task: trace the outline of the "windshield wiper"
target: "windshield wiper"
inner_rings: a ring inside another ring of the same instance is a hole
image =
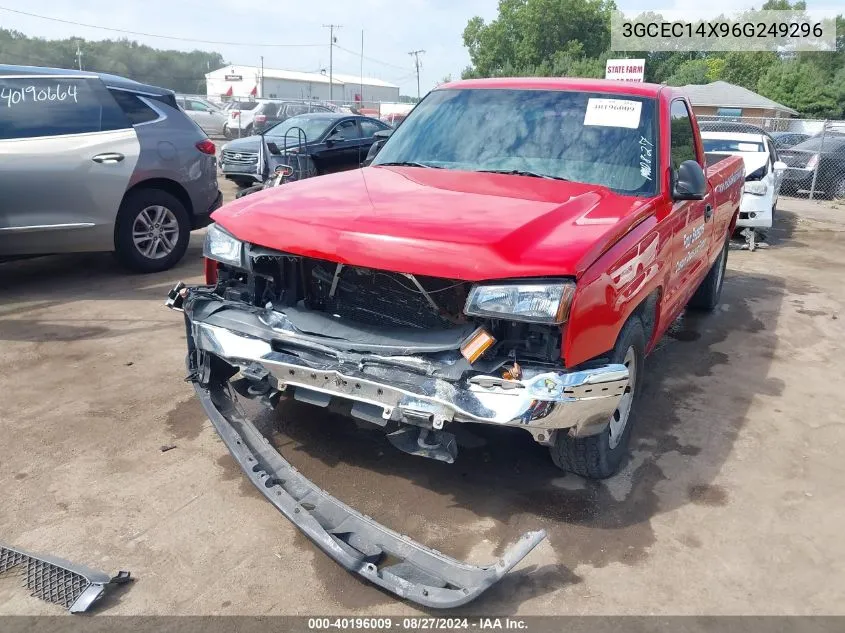
[[[395,162],[389,162],[379,163],[373,166],[401,166],[420,167],[427,168],[442,169],[443,167],[437,165],[433,165],[419,162],[411,161],[397,161]]]
[[[532,177],[565,181],[570,180],[563,177],[523,170],[513,169],[487,169],[483,170],[475,170],[480,173],[489,173],[511,175],[516,175]]]

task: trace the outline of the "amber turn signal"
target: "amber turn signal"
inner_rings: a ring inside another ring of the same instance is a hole
[[[495,338],[486,331],[483,327],[479,327],[465,340],[460,349],[461,353],[471,364],[481,357],[486,350],[494,344]]]

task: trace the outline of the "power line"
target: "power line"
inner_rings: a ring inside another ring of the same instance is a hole
[[[321,47],[321,44],[290,44],[242,42],[236,42],[209,40],[171,36],[106,27],[46,16],[0,6],[0,10],[22,15],[77,26],[133,35],[179,41],[231,46],[269,47],[282,48],[288,48]]]
[[[415,63],[415,70],[417,81],[418,101],[421,97],[420,90],[420,66],[419,55],[425,53],[425,50],[420,49],[418,50],[411,51],[407,54],[414,57]]]
[[[400,70],[406,71],[409,69],[405,66],[401,66],[390,63],[374,58],[366,56],[363,56],[363,58],[369,61]],[[345,48],[335,43],[334,47],[337,49],[356,56],[357,57],[361,57],[360,51],[354,51]]]
[[[330,92],[330,101],[333,101],[333,52],[336,40],[334,36],[334,30],[341,28],[341,25],[329,24],[324,24],[322,28],[328,28],[330,31],[330,62],[329,66]]]

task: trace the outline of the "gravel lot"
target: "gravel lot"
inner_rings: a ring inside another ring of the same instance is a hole
[[[336,496],[391,527],[459,558],[486,563],[522,531],[543,527],[550,536],[516,571],[462,612],[477,614],[778,614],[845,613],[845,506],[842,502],[845,425],[837,376],[845,374],[843,343],[845,316],[845,211],[785,198],[768,250],[731,252],[721,307],[713,316],[681,318],[647,363],[647,380],[631,457],[622,474],[601,484],[560,474],[527,433],[476,431],[476,448],[464,449],[453,466],[397,453],[381,435],[359,432],[349,420],[297,402],[280,409],[275,443],[297,468]],[[184,328],[179,316],[161,307],[166,293],[176,280],[201,281],[201,236],[198,232],[182,265],[167,273],[145,276],[124,275],[109,255],[58,256],[0,265],[0,363],[9,370],[0,380],[4,401],[0,414],[0,478],[6,491],[0,498],[0,540],[110,571],[130,569],[138,581],[106,599],[98,612],[112,614],[397,614],[417,611],[349,575],[310,544],[242,476],[183,380]],[[29,597],[18,579],[0,578],[0,614],[60,614],[62,609]]]

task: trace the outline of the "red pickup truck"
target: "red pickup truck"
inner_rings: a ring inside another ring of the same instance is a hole
[[[462,81],[441,86],[428,95],[384,144],[370,167],[272,188],[228,204],[215,213],[205,241],[207,285],[172,290],[169,305],[185,312],[190,377],[212,422],[249,477],[275,505],[343,566],[398,594],[429,606],[450,606],[469,601],[496,580],[544,537],[541,532],[528,534],[494,566],[472,567],[431,551],[353,511],[293,470],[236,404],[237,395],[274,407],[281,398],[294,398],[325,407],[333,400],[346,403],[351,416],[382,428],[393,445],[408,453],[449,462],[459,458],[454,426],[461,424],[504,426],[531,433],[562,469],[595,479],[613,475],[625,455],[644,379],[644,358],[683,308],[713,309],[719,301],[731,233],[736,223],[745,175],[742,159],[731,156],[707,168],[698,127],[685,95],[672,87],[593,80],[532,78]],[[386,553],[402,561],[385,567]]]

